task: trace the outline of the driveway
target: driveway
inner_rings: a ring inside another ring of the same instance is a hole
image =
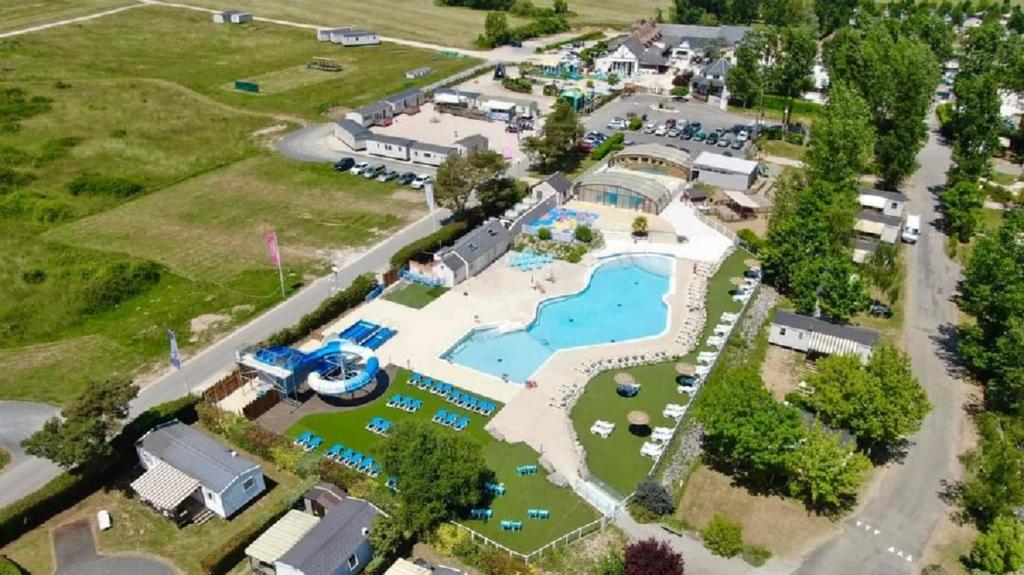
[[[940,519],[951,510],[940,498],[944,482],[959,479],[961,471],[958,459],[962,438],[969,423],[964,410],[967,390],[946,362],[947,348],[951,344],[946,335],[958,322],[957,308],[952,300],[961,271],[959,266],[945,255],[945,239],[938,230],[940,218],[935,190],[943,184],[950,163],[950,149],[941,141],[936,120],[932,116],[929,120],[930,138],[918,157],[920,167],[903,188],[909,199],[909,213],[922,215],[924,232],[915,246],[907,246],[908,277],[906,293],[905,348],[910,356],[913,370],[928,394],[933,407],[919,433],[912,437],[910,450],[905,459],[882,470],[860,510],[845,522],[843,531],[813,552],[799,572],[808,574],[833,573],[913,573],[921,567],[918,563]]]
[[[54,553],[57,566],[56,571],[57,575],[106,575],[121,574],[144,575],[174,575],[177,571],[160,562],[136,556],[105,556],[97,553],[92,527],[89,519],[83,519],[56,528],[53,532]]]
[[[47,460],[34,457],[25,454],[20,442],[42,427],[45,422],[59,413],[58,408],[48,405],[17,401],[0,401],[0,445],[11,454],[11,461],[0,474],[0,507],[3,507],[30,493],[59,473],[59,468]]]

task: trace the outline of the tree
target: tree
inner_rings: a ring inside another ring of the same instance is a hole
[[[369,538],[375,555],[392,559],[401,547],[409,541],[411,534],[405,532],[394,516],[378,515],[374,520],[371,528]]]
[[[870,300],[866,284],[861,276],[855,273],[855,268],[848,254],[837,254],[821,260],[821,268],[818,272],[819,279],[818,296],[818,305],[822,314],[834,321],[842,323],[848,322],[851,317],[867,309],[870,304]]]
[[[633,500],[638,504],[650,512],[660,516],[669,515],[675,512],[675,504],[673,499],[664,486],[648,479],[644,479],[638,485],[633,496]]]
[[[1019,6],[1014,6],[1007,24],[1008,29],[1018,34],[1024,34],[1024,9]]]
[[[434,197],[440,204],[455,213],[460,213],[464,211],[473,191],[472,169],[466,157],[460,154],[450,154],[438,168],[433,183]]]
[[[831,86],[828,102],[813,124],[811,141],[805,162],[812,178],[836,184],[854,184],[869,167],[875,139],[874,129],[870,122],[870,112],[866,103],[855,90],[840,82]]]
[[[626,568],[625,559],[622,553],[616,550],[608,550],[601,558],[598,564],[596,575],[623,575]]]
[[[883,293],[890,304],[895,303],[899,298],[903,280],[903,272],[899,260],[899,253],[895,244],[881,243],[868,258],[864,267],[865,273],[873,286]]]
[[[787,126],[791,120],[793,100],[813,87],[812,72],[818,49],[813,33],[810,28],[783,28],[775,37],[776,44],[771,54],[775,61],[769,75],[773,91],[787,99],[787,106],[783,122]]]
[[[632,226],[632,230],[634,235],[641,236],[645,236],[648,231],[648,219],[644,216],[637,216],[633,219]]]
[[[1024,504],[1024,481],[1020,480],[1024,472],[1024,424],[1019,417],[1009,416],[993,412],[987,412],[979,415],[976,419],[980,440],[978,446],[963,457],[965,476],[959,491],[959,503],[969,517],[982,529],[986,529],[1001,516],[1010,516]]]
[[[1002,123],[1000,110],[1001,100],[999,95],[1000,83],[994,70],[980,74],[962,74],[957,76],[953,91],[956,97],[952,123],[954,160],[956,164],[956,172],[959,176],[969,180],[976,180],[989,172],[989,159],[999,148],[999,129]]]
[[[811,30],[817,28],[817,20],[815,12],[814,0],[762,0],[762,13],[765,23],[775,26],[789,28],[807,28]]]
[[[1024,523],[1013,517],[999,517],[991,526],[989,530],[979,535],[972,544],[968,560],[972,566],[987,573],[999,574],[1006,573],[1015,573],[1024,567]]]
[[[66,469],[94,464],[114,454],[109,441],[121,428],[121,422],[129,415],[129,403],[137,396],[138,390],[129,379],[107,379],[90,385],[62,411],[60,418],[49,419],[42,428],[21,443],[28,454],[48,459]]]
[[[566,0],[553,0],[553,9],[556,14],[568,14],[568,4]]]
[[[388,473],[401,478],[402,487],[396,496],[401,504],[395,516],[402,529],[415,535],[426,533],[430,528],[442,521],[463,514],[484,500],[484,483],[493,478],[493,473],[487,468],[480,445],[468,437],[445,432],[427,422],[407,421],[397,425],[392,433],[380,444],[379,453],[381,463]]]
[[[854,14],[860,0],[815,0],[814,6],[819,28],[819,34],[823,37],[827,36],[833,32],[847,25]]]
[[[981,215],[981,210],[984,204],[984,194],[979,186],[974,182],[966,179],[962,179],[940,193],[944,218],[944,227],[951,239],[964,243],[968,242],[977,230]]]
[[[613,72],[608,75],[606,80],[609,86],[615,86],[620,83],[621,79],[620,79],[619,75]]]
[[[744,40],[736,49],[736,66],[730,70],[726,78],[726,85],[732,98],[741,102],[745,108],[755,104],[762,106],[767,72],[763,64],[763,56],[764,46],[761,36],[755,31],[750,31]]]
[[[505,12],[496,11],[488,13],[485,20],[484,45],[495,46],[507,43],[511,36],[511,32]]]
[[[842,443],[837,435],[827,430],[819,423],[815,422],[809,428],[804,442],[794,452],[792,458],[792,476],[789,482],[790,494],[805,501],[811,508],[831,513],[847,509],[853,504],[858,490],[871,466],[870,462],[863,454],[855,453],[852,447]]]
[[[732,557],[743,551],[742,526],[717,512],[709,521],[701,533],[704,545],[708,549],[714,554],[725,557]]]
[[[540,136],[531,136],[524,139],[522,145],[523,150],[527,153],[536,164],[543,168],[548,168],[558,165],[563,167],[578,158],[577,142],[583,133],[583,129],[576,112],[568,101],[560,99],[546,119]]]
[[[666,542],[650,539],[634,542],[625,549],[625,575],[684,575],[684,564],[682,556],[674,551]]]
[[[856,435],[861,446],[867,451],[888,449],[918,430],[924,417],[930,409],[930,404],[924,391],[912,373],[907,355],[889,344],[883,344],[876,348],[867,366],[862,366],[859,357],[852,355],[831,356],[819,362],[819,371],[808,376],[808,384],[815,390],[808,403],[827,425],[845,429]]]

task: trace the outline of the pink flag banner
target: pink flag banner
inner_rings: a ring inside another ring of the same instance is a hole
[[[276,232],[273,231],[267,234],[266,239],[267,248],[272,262],[276,267],[280,268],[281,262],[280,254]]]

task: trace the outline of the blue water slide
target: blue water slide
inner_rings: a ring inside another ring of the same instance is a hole
[[[386,327],[379,330],[363,343],[364,346],[372,350],[376,350],[390,339],[396,334],[396,331]]]
[[[304,364],[312,369],[306,381],[314,392],[322,395],[333,396],[343,395],[355,392],[371,383],[379,370],[379,361],[371,349],[357,345],[345,340],[332,340],[320,348],[308,354]],[[337,377],[337,374],[327,374],[342,362],[338,361],[327,362],[328,358],[342,354],[353,354],[360,357],[362,364],[358,372],[348,377]]]

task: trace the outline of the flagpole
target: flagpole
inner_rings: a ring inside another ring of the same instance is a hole
[[[280,262],[280,258],[278,258],[278,268],[280,285],[281,289],[282,297],[283,299],[285,296],[285,290],[283,278],[283,274],[282,267]]]
[[[185,369],[183,363],[182,366],[178,368],[182,375],[186,390],[186,395],[191,395],[191,388],[187,373]]]

